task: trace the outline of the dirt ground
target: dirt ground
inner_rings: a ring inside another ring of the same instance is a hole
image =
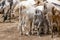
[[[28,35],[30,36],[21,36],[19,33],[18,28],[17,30],[18,25],[18,21],[15,20],[11,20],[14,22],[10,23],[6,23],[0,22],[0,40],[60,40],[60,37],[57,37],[51,38],[51,35],[47,35],[43,36],[39,37],[41,36],[36,36],[30,35],[32,36]],[[0,20],[1,22],[1,17]]]
[[[12,23],[0,23],[0,40],[60,40],[60,37],[57,37],[51,38],[51,35],[46,35],[41,37],[39,36],[21,36],[18,31],[17,28],[18,22],[14,23],[16,22]]]

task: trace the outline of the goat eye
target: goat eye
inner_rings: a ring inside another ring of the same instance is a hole
[[[37,13],[37,10],[34,12]]]

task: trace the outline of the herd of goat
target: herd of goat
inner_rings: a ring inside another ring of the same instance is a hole
[[[60,34],[60,5],[58,1],[55,2],[51,2],[47,0],[41,1],[40,0],[32,0],[32,1],[26,0],[26,1],[19,1],[19,0],[3,0],[0,2],[0,12],[3,13],[3,22],[5,22],[7,20],[11,21],[11,16],[13,16],[14,17],[14,15],[17,9],[18,9],[18,13],[20,14],[18,16],[19,16],[19,23],[18,23],[19,25],[18,25],[18,29],[20,31],[21,34],[37,34],[37,35],[41,35],[43,32],[44,34],[52,34],[52,37],[53,37],[54,33],[57,33]],[[26,33],[23,32],[26,31]],[[27,29],[25,30],[25,28]],[[54,1],[55,1],[55,0]],[[27,30],[27,31],[26,30]]]

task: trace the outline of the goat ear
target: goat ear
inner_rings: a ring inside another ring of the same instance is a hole
[[[55,15],[55,11],[54,8],[56,7],[52,7],[52,14]]]
[[[25,5],[24,7],[23,5],[23,9],[26,9]]]

